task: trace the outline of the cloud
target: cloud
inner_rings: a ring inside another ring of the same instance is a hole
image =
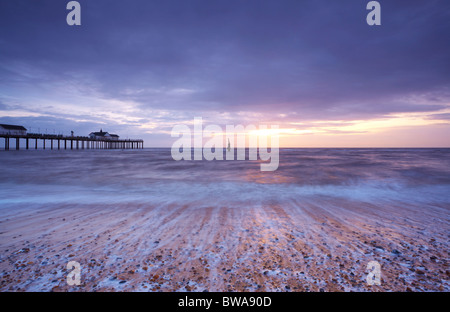
[[[2,102],[1,100],[0,103],[0,111],[9,109],[9,106],[3,103]]]
[[[450,113],[440,113],[436,114],[432,114],[427,116],[428,119],[437,120],[446,120],[450,121]]]
[[[378,118],[395,113],[422,112],[430,113],[445,110],[450,102],[450,42],[447,37],[450,26],[450,4],[446,1],[408,1],[408,5],[391,1],[382,3],[382,26],[370,27],[365,23],[366,3],[358,0],[338,1],[270,1],[260,0],[238,1],[143,1],[121,2],[80,0],[82,11],[82,27],[70,27],[65,24],[65,3],[57,4],[52,0],[34,1],[21,0],[0,2],[0,95],[8,100],[0,102],[0,110],[19,111],[65,119],[95,123],[126,124],[133,128],[142,124],[155,131],[200,115],[211,122],[287,122],[321,120],[350,120]]]

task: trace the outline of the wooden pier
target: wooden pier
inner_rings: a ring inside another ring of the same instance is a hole
[[[20,150],[20,139],[25,139],[26,149],[38,149],[38,140],[42,140],[42,145],[43,149],[71,150],[78,149],[143,149],[144,140],[140,139],[115,140],[107,139],[96,139],[88,137],[55,135],[43,134],[38,134],[28,133],[30,134],[22,135],[0,134],[0,138],[4,138],[5,142],[5,150],[10,150],[11,148],[10,144],[15,138],[15,150]]]

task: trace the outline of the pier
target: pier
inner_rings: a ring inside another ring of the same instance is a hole
[[[69,136],[45,134],[30,133],[26,134],[0,134],[0,138],[4,138],[5,145],[4,146],[5,150],[13,149],[18,150],[20,149],[20,139],[25,140],[25,149],[38,149],[38,140],[42,141],[42,147],[45,151],[46,148],[51,150],[55,149],[59,150],[91,149],[143,149],[144,140],[140,139],[128,139],[124,140],[118,139],[117,140],[93,138],[80,136]],[[11,147],[11,143],[13,143],[12,149]]]

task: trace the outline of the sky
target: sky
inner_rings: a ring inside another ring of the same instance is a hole
[[[277,125],[280,147],[450,147],[450,1],[381,0],[381,26],[368,26],[366,0],[238,0],[133,0],[123,1],[101,0],[81,0],[81,26],[69,26],[66,21],[68,0],[0,0],[0,123],[23,125],[31,132],[84,135],[100,129],[118,134],[122,138],[143,138],[147,147],[170,147],[176,139],[170,136],[173,126],[183,124],[192,126],[195,117],[202,117],[204,124],[229,125]]]

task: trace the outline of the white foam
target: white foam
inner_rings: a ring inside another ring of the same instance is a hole
[[[395,200],[421,202],[433,201],[438,202],[450,203],[450,188],[446,185],[435,185],[412,187],[392,183],[388,184],[367,182],[363,184],[347,185],[302,185],[282,183],[274,184],[264,184],[252,182],[220,182],[206,183],[202,182],[165,181],[125,188],[119,185],[106,185],[97,187],[78,185],[19,184],[7,183],[0,184],[0,205],[31,203],[37,204],[60,203],[87,204],[141,203],[154,204],[194,204],[199,207],[214,205],[223,206],[241,206],[245,204],[259,205],[272,201],[282,202],[316,196],[323,197],[332,197],[369,202],[387,200]]]

